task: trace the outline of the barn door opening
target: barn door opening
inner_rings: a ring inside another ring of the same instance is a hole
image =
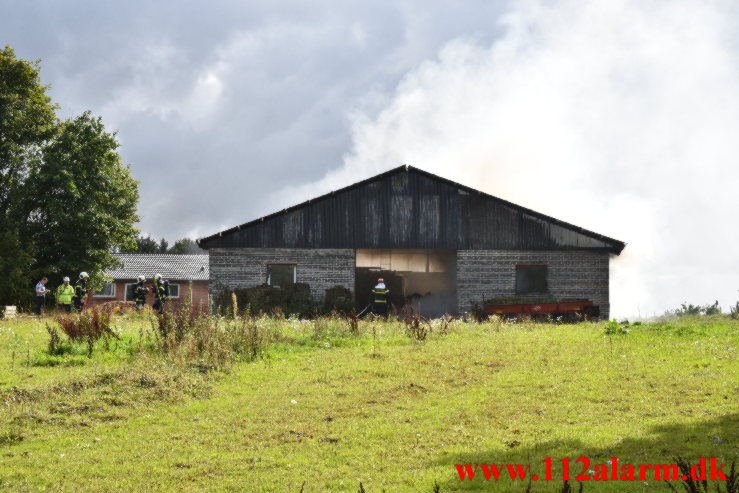
[[[378,278],[383,278],[387,287],[390,291],[390,302],[399,310],[406,306],[426,317],[434,318],[447,314],[454,314],[456,310],[456,252],[452,250],[397,250],[357,249],[356,254],[355,291],[357,304],[361,309],[371,302],[371,292]]]

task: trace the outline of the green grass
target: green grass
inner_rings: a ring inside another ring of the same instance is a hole
[[[48,336],[43,323],[31,318],[0,322],[0,486],[10,490],[115,491],[147,490],[300,491],[357,491],[360,480],[367,491],[430,491],[437,481],[441,491],[524,491],[526,483],[459,481],[454,464],[532,464],[532,471],[542,473],[541,459],[586,456],[596,464],[617,456],[622,463],[669,463],[672,455],[717,457],[726,464],[739,455],[739,370],[737,322],[723,317],[685,318],[630,327],[631,333],[606,336],[604,323],[572,325],[452,322],[446,335],[435,332],[423,343],[406,337],[401,323],[361,322],[359,337],[349,334],[345,323],[335,320],[308,322],[261,319],[259,325],[272,335],[263,357],[253,362],[236,362],[225,372],[202,373],[147,351],[148,318],[128,316],[117,319],[122,339],[104,350],[101,342],[90,360],[82,347],[52,357],[45,353]],[[667,491],[650,479],[649,484],[614,482],[585,484],[585,491]],[[561,482],[534,482],[533,491],[559,491]]]

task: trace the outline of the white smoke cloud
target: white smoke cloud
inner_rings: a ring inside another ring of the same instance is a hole
[[[739,30],[735,8],[728,2],[689,0],[669,2],[619,1],[585,2],[565,1],[516,3],[502,19],[504,34],[492,43],[465,36],[447,43],[434,60],[426,61],[404,77],[392,96],[378,112],[365,108],[350,115],[354,143],[342,166],[317,183],[287,191],[284,197],[308,197],[349,184],[405,162],[628,243],[623,255],[612,262],[612,312],[613,316],[655,315],[682,302],[705,303],[718,299],[725,308],[737,300],[739,228],[734,225],[739,203],[739,173],[735,165],[739,153],[739,78],[736,41]]]

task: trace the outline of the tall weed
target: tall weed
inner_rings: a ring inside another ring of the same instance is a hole
[[[82,313],[60,314],[55,316],[55,320],[62,330],[72,342],[83,342],[87,344],[88,352],[88,357],[92,357],[93,352],[95,345],[99,340],[103,339],[107,341],[111,339],[119,339],[118,335],[113,329],[111,324],[112,312],[111,308],[101,307],[94,307]],[[50,337],[50,349],[52,344],[58,345],[59,340],[58,336],[49,331]]]

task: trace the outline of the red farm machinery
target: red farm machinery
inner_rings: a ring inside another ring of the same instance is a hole
[[[589,300],[574,300],[572,301],[532,303],[520,303],[506,304],[491,302],[486,302],[484,306],[484,311],[486,315],[494,315],[507,318],[532,318],[536,319],[555,318],[561,318],[565,320],[586,320],[598,317],[600,313],[599,307],[595,305]]]

